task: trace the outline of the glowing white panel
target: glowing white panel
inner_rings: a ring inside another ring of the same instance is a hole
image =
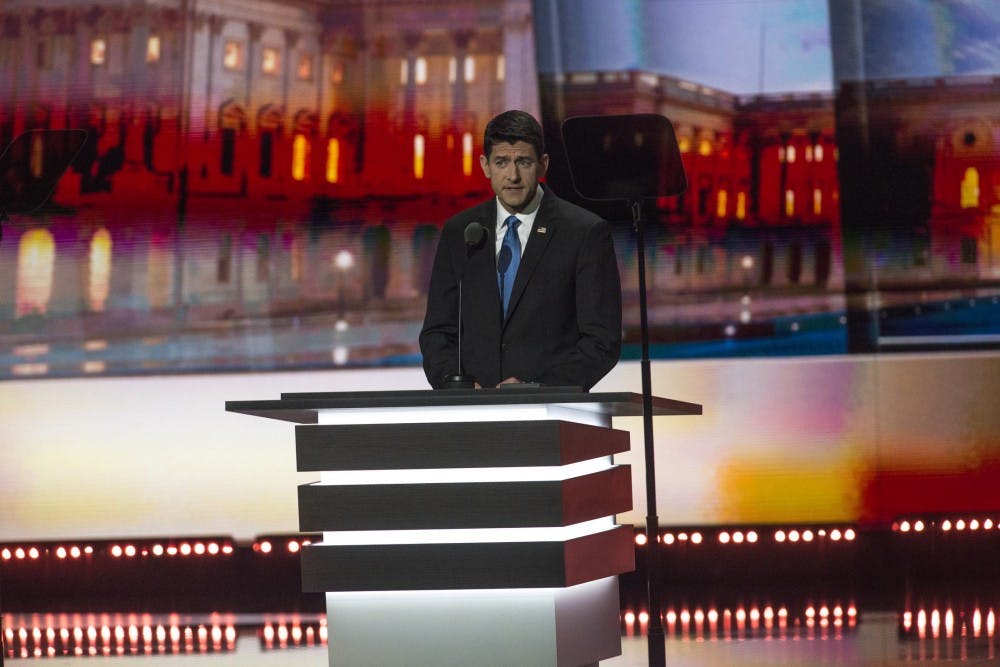
[[[444,591],[359,592],[327,593],[330,665],[406,665],[410,667],[459,667],[495,665],[530,665],[534,667],[593,664],[621,653],[621,635],[618,623],[619,597],[617,576],[566,588]],[[392,628],[391,641],[387,641],[386,628]]]
[[[372,408],[318,410],[318,423],[326,425],[405,423],[418,423],[508,421],[560,420],[605,427],[610,426],[610,417],[584,408],[576,409],[565,406],[541,405],[511,405],[436,407]]]
[[[455,483],[488,482],[548,481],[560,481],[608,469],[612,465],[610,457],[602,457],[561,466],[508,467],[494,468],[466,468],[375,470],[325,471],[320,472],[320,485],[368,485],[391,484]]]
[[[324,532],[322,546],[409,544],[493,543],[508,542],[551,542],[566,541],[601,532],[615,527],[614,517],[603,517],[598,519],[583,522],[563,527],[547,527],[484,529],[401,530],[381,531],[334,531]]]
[[[929,345],[952,344],[995,344],[1000,342],[1000,334],[972,334],[956,335],[924,335],[902,336],[878,336],[879,345]]]

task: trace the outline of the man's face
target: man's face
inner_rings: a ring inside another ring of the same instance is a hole
[[[493,190],[505,208],[511,213],[522,212],[533,199],[540,179],[545,175],[550,157],[546,153],[539,157],[531,144],[523,141],[519,141],[513,144],[507,143],[498,143],[492,146],[490,156],[480,155],[480,163],[485,175],[490,181]]]

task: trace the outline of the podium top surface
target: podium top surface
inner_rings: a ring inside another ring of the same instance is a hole
[[[588,393],[570,387],[539,387],[511,389],[428,390],[345,392],[283,393],[279,400],[226,401],[226,411],[288,421],[303,424],[317,424],[319,411],[348,409],[435,408],[477,406],[508,406],[551,405],[593,412],[614,417],[625,416],[641,416],[643,412],[643,398],[641,394],[625,392]],[[657,416],[702,414],[702,405],[654,396],[652,400],[652,415]]]

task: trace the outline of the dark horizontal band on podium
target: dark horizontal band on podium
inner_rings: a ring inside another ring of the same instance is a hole
[[[303,590],[307,592],[323,592],[535,588],[563,588],[634,570],[633,529],[629,526],[619,526],[609,530],[566,541],[366,545],[333,546],[320,544],[307,547],[301,553]]]
[[[561,527],[617,514],[632,509],[630,466],[616,466],[605,470],[564,480],[537,481],[351,485],[302,485],[298,491],[300,531],[339,531],[545,527]]]
[[[321,471],[468,468],[543,466],[559,466],[629,451],[629,432],[570,422],[540,420],[529,421],[426,423],[347,425],[301,425],[296,427],[297,470],[302,471]]]

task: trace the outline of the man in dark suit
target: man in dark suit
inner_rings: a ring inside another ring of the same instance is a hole
[[[446,378],[466,372],[480,387],[494,387],[501,383],[524,382],[590,388],[617,364],[621,348],[621,292],[619,275],[609,225],[593,213],[560,199],[547,187],[539,186],[550,160],[544,151],[541,126],[529,113],[507,110],[487,124],[480,164],[497,197],[457,214],[445,223],[439,242],[429,286],[426,315],[419,339],[426,376],[434,388],[444,387]],[[458,311],[460,279],[463,299],[461,365],[458,358]],[[482,224],[487,232],[473,244],[466,231],[472,223]]]

